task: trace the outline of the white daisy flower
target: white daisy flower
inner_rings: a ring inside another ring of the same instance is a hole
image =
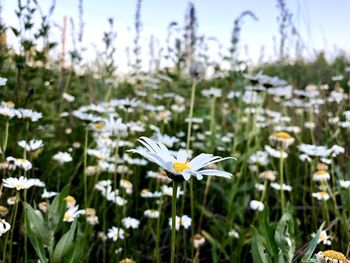
[[[24,149],[29,152],[32,151],[36,151],[38,149],[43,147],[44,145],[42,140],[30,140],[28,144],[27,142],[23,140],[18,142],[18,145]]]
[[[130,229],[128,228],[137,229],[139,227],[140,221],[134,218],[128,217],[126,217],[122,219],[122,224],[123,224],[125,228]]]
[[[0,236],[1,236],[9,230],[10,230],[11,226],[8,222],[5,221],[5,219],[0,219]]]
[[[16,178],[12,177],[4,179],[3,180],[4,185],[3,186],[7,188],[16,188],[17,191],[30,188],[31,187],[34,185],[34,181],[26,178],[22,176],[18,178]]]
[[[176,216],[175,221],[175,229],[178,230],[179,230],[180,226],[182,226],[186,229],[187,229],[191,226],[192,220],[189,216],[185,215],[184,215],[180,217]],[[169,218],[169,225],[171,229],[172,227],[172,218]]]
[[[0,86],[5,86],[7,82],[7,78],[0,77]]]
[[[11,156],[6,158],[7,162],[13,163],[15,166],[25,170],[26,171],[30,170],[32,167],[32,166],[31,162],[25,159],[19,158],[15,158]]]
[[[73,160],[71,155],[69,153],[65,152],[61,152],[59,151],[58,153],[53,156],[53,159],[59,163],[61,165],[62,165],[67,162],[69,162]]]
[[[264,208],[264,204],[262,202],[255,200],[251,200],[250,203],[250,208],[254,210],[262,211]]]
[[[199,180],[203,179],[203,175],[210,176],[218,176],[227,178],[231,178],[232,174],[228,172],[212,169],[199,170],[204,167],[224,160],[231,159],[235,159],[232,157],[228,157],[224,158],[210,154],[206,154],[202,153],[190,161],[187,161],[188,156],[186,150],[179,150],[177,153],[176,158],[172,155],[164,144],[154,141],[146,137],[141,137],[138,141],[148,149],[133,149],[128,152],[138,153],[148,160],[157,164],[163,169],[167,171],[177,179],[180,174],[186,181],[190,179],[191,176],[195,176]]]
[[[112,239],[113,241],[117,241],[119,239],[124,239],[124,233],[125,233],[123,229],[116,227],[113,226],[113,227],[108,230],[108,235],[107,233],[108,238]]]

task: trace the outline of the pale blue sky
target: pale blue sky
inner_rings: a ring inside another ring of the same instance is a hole
[[[227,48],[230,40],[233,21],[242,11],[249,10],[253,11],[260,20],[256,22],[247,17],[244,23],[241,35],[241,46],[248,46],[248,57],[256,61],[262,46],[265,47],[266,59],[273,57],[273,37],[278,37],[278,26],[276,20],[277,12],[275,0],[194,0],[199,21],[199,33],[215,37]],[[350,22],[349,12],[350,8],[350,0],[288,0],[287,5],[293,13],[293,18],[310,53],[316,50],[325,50],[330,55],[335,54],[335,46],[345,50],[350,54],[350,32],[349,28]],[[107,28],[107,18],[113,16],[118,34],[118,48],[120,53],[124,53],[125,47],[130,44],[133,37],[127,30],[129,26],[133,31],[136,0],[84,0],[85,40],[88,46],[93,42],[99,46],[103,31]],[[148,39],[152,33],[163,43],[166,35],[166,29],[170,21],[176,21],[182,25],[184,21],[184,14],[189,1],[185,0],[142,0],[143,42],[144,51],[148,46]],[[57,0],[57,6],[53,18],[56,23],[62,24],[63,15],[77,19],[78,9],[78,0]],[[16,23],[16,18],[13,11],[17,3],[17,0],[3,0],[4,4],[3,17],[7,23]],[[47,0],[38,0],[46,10],[51,1]],[[240,53],[244,53],[243,47]]]

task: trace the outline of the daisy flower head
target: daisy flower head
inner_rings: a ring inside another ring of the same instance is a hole
[[[346,263],[350,262],[348,260],[343,253],[332,250],[327,250],[325,251],[321,251],[316,254],[316,256],[317,262],[322,263],[330,262],[331,263]]]
[[[128,228],[137,229],[139,227],[140,221],[134,218],[128,217],[126,217],[122,219],[122,223],[125,228],[130,229]]]
[[[288,133],[283,131],[278,131],[280,132],[276,132],[271,135],[270,136],[269,138],[270,142],[279,146],[280,146],[285,149],[287,148],[294,143],[295,139]]]
[[[137,153],[141,155],[148,160],[160,166],[164,170],[168,172],[168,176],[172,179],[176,181],[181,182],[184,180],[188,181],[193,175],[199,180],[203,179],[203,175],[210,176],[216,176],[228,178],[232,178],[232,174],[227,172],[214,169],[201,169],[212,164],[225,160],[230,159],[235,159],[232,157],[228,157],[224,158],[210,154],[203,153],[197,156],[189,162],[188,159],[188,153],[184,150],[179,150],[176,155],[176,158],[172,155],[165,145],[161,143],[153,141],[153,140],[147,137],[141,137],[138,141],[147,149],[132,149],[127,151]]]
[[[320,234],[319,238],[318,243],[323,243],[325,245],[331,245],[331,241],[332,237],[329,235],[328,235],[326,230],[324,230],[320,232]],[[316,235],[316,233],[313,233],[310,235],[314,238]]]
[[[7,82],[7,78],[0,77],[0,86],[5,86]]]
[[[4,185],[3,186],[7,188],[15,188],[17,191],[30,188],[31,187],[34,185],[34,181],[30,179],[26,179],[26,178],[22,176],[18,178],[16,178],[12,177],[4,179],[3,180]]]
[[[154,209],[149,209],[144,211],[144,216],[146,216],[148,218],[158,218],[159,216],[159,211]]]
[[[180,217],[176,216],[175,221],[175,229],[178,230],[179,230],[180,226],[182,226],[186,229],[187,229],[191,226],[192,220],[189,216],[185,215],[184,215]],[[169,225],[171,229],[172,227],[172,218],[169,218]]]
[[[30,152],[38,150],[38,149],[43,147],[44,145],[42,140],[31,140],[28,142],[22,140],[18,142],[18,145],[27,151]]]
[[[254,210],[261,211],[264,209],[264,204],[262,202],[255,200],[251,200],[250,203],[250,208]]]
[[[316,193],[312,193],[312,197],[313,197],[320,201],[326,201],[330,199],[330,195],[326,192],[314,192]]]
[[[30,170],[32,167],[32,166],[31,162],[25,159],[19,158],[15,158],[11,156],[9,157],[7,157],[6,160],[7,162],[11,163],[17,167],[18,167],[26,171]]]
[[[313,175],[313,181],[328,181],[330,178],[330,174],[325,170],[320,170],[316,172]]]
[[[107,233],[108,238],[112,239],[113,241],[117,241],[119,239],[124,239],[124,233],[125,233],[123,229],[116,227],[113,226],[113,227],[108,230],[108,235]]]
[[[53,156],[53,160],[57,161],[60,165],[62,165],[67,162],[71,162],[73,160],[71,155],[69,153],[65,152],[63,152],[59,151],[58,153]]]
[[[11,225],[3,219],[0,219],[0,236],[1,236],[8,231],[11,227]]]
[[[192,240],[194,248],[198,249],[199,248],[204,245],[204,244],[206,240],[204,236],[200,234],[196,233],[198,234],[195,234],[192,238]]]

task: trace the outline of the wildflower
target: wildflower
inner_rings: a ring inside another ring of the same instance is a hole
[[[262,179],[271,181],[275,181],[276,177],[276,172],[274,171],[269,170],[265,171],[259,174],[259,178]]]
[[[137,262],[129,258],[126,258],[118,262],[121,263],[135,263]]]
[[[108,238],[113,239],[113,241],[117,241],[119,239],[124,239],[124,230],[120,228],[114,227],[114,226],[108,230],[108,235],[107,233]]]
[[[7,82],[7,78],[0,77],[0,86],[5,86]]]
[[[318,163],[316,169],[319,171],[327,171],[328,169],[328,165],[326,163],[320,162],[322,163]]]
[[[324,192],[315,192],[317,193],[312,193],[312,196],[318,200],[321,201],[326,201],[330,199],[330,195],[328,193]]]
[[[328,149],[324,146],[320,146],[305,144],[300,144],[302,145],[298,145],[298,150],[301,152],[306,154],[310,156],[327,157],[331,153],[329,149]]]
[[[53,156],[53,159],[59,163],[61,165],[62,165],[67,162],[71,162],[73,160],[71,155],[69,153],[65,152],[61,152],[59,151],[58,153]]]
[[[144,215],[148,218],[158,218],[159,216],[159,211],[154,209],[149,209],[144,211]]]
[[[65,92],[62,94],[62,98],[69,102],[74,102],[75,98],[74,96]]]
[[[172,187],[169,187],[165,185],[164,184],[161,188],[162,192],[162,194],[168,196],[172,197],[172,193],[173,189]],[[177,190],[176,198],[177,198],[181,195],[183,195],[183,190],[182,192],[180,187],[178,187]]]
[[[1,103],[0,108],[0,115],[1,115],[10,119],[11,119],[16,116],[17,116],[17,110],[10,106],[6,103]]]
[[[28,119],[32,121],[32,122],[36,122],[40,119],[42,118],[42,113],[37,112],[30,109],[25,109],[19,108],[17,112],[17,117],[21,119]]]
[[[191,176],[195,176],[199,180],[203,179],[203,175],[212,176],[218,176],[227,178],[231,178],[232,174],[227,172],[213,169],[199,170],[202,168],[215,163],[225,160],[234,158],[230,157],[224,158],[218,156],[214,156],[211,154],[206,154],[202,153],[190,161],[188,163],[187,158],[188,156],[185,150],[179,150],[177,153],[176,159],[171,155],[169,151],[164,144],[154,141],[146,137],[141,137],[138,141],[142,144],[147,148],[147,152],[145,149],[138,149],[129,150],[130,152],[137,153],[141,155],[150,161],[155,163],[165,170],[169,172],[173,180],[174,179],[179,179],[178,176],[182,175],[185,180],[189,180]]]
[[[19,158],[15,158],[10,156],[6,158],[7,162],[10,162],[14,164],[15,166],[25,170],[26,171],[30,170],[32,167],[32,166],[31,162],[25,159]]]
[[[130,229],[128,228],[136,229],[138,228],[140,223],[139,220],[138,220],[134,218],[128,217],[126,217],[122,219],[122,224],[123,224],[125,228]]]
[[[254,210],[262,211],[264,208],[264,204],[262,202],[255,200],[251,200],[250,203],[250,208]]]
[[[309,155],[305,154],[301,154],[299,157],[299,159],[303,162],[307,161],[308,162],[310,163],[312,160]]]
[[[29,152],[33,151],[37,151],[36,150],[43,147],[44,145],[42,140],[32,140],[27,143],[27,142],[23,140],[18,142],[18,145],[24,149]]]
[[[316,256],[317,262],[322,263],[328,263],[326,262],[333,263],[347,263],[349,262],[343,253],[332,250],[327,250],[325,251],[321,251],[316,254]]]
[[[133,186],[131,182],[125,179],[121,179],[123,180],[120,180],[120,186],[125,189],[126,193],[130,195],[131,193],[132,195],[133,187]]]
[[[257,151],[257,152],[249,157],[249,161],[247,161],[251,164],[257,164],[262,166],[266,166],[267,165],[269,161],[268,157],[268,153],[264,151]]]
[[[153,193],[148,189],[142,189],[140,194],[142,198],[157,198],[161,196],[163,194],[160,192],[156,191]]]
[[[47,202],[40,202],[38,205],[39,209],[43,212],[46,213],[48,210],[48,206]]]
[[[323,170],[320,170],[316,172],[313,175],[313,180],[316,181],[326,181],[330,179],[330,175],[327,171]]]
[[[264,147],[267,153],[271,156],[275,158],[282,158],[284,159],[288,157],[288,155],[285,151],[281,150],[281,151],[276,150],[270,146],[269,145],[265,145],[265,147]]]
[[[4,206],[0,205],[0,216],[2,216],[2,217],[7,215],[8,211],[8,208]]]
[[[288,191],[289,193],[292,189],[292,187],[290,185],[284,184],[282,186],[283,191]],[[273,182],[275,183],[271,183],[271,187],[275,189],[276,190],[280,191],[281,187],[280,188],[280,184]]]
[[[231,237],[236,238],[234,239],[239,239],[239,233],[233,229],[232,229],[228,232],[228,236]]]
[[[195,249],[197,249],[204,245],[205,241],[206,241],[204,236],[200,234],[195,234],[192,238],[193,245]]]
[[[260,184],[256,183],[255,185],[255,189],[259,191],[264,191],[265,189],[265,185],[264,184]]]
[[[89,224],[91,225],[95,225],[99,223],[98,217],[94,214],[90,215],[87,215],[86,219]]]
[[[25,178],[22,176],[18,178],[11,177],[6,179],[3,179],[4,187],[11,188],[16,188],[17,191],[30,188],[31,187],[32,187],[34,182],[32,180]]]
[[[175,223],[175,229],[179,231],[180,225],[187,229],[191,226],[192,220],[191,218],[186,215],[184,215],[180,217],[176,216]],[[170,229],[172,226],[172,218],[169,218],[169,223]]]
[[[43,199],[46,198],[47,198],[47,199],[55,196],[59,194],[56,192],[48,192],[47,189],[44,189],[44,190],[41,196]]]
[[[222,93],[222,90],[218,88],[210,87],[212,88],[202,90],[201,93],[204,97],[217,97],[215,98],[221,97]]]
[[[320,232],[320,234],[319,238],[318,243],[322,243],[321,242],[325,245],[331,245],[331,241],[332,237],[328,235],[326,230],[324,230]],[[311,236],[314,238],[316,235],[316,233],[312,233]]]
[[[73,196],[69,195],[65,198],[65,199],[67,207],[68,208],[73,208],[75,206],[76,202],[76,200]]]
[[[17,201],[18,203],[18,200],[16,196],[11,196],[13,197],[9,197],[7,200],[7,204],[10,205],[14,205]]]
[[[348,189],[350,186],[350,180],[339,180],[339,184],[341,188],[343,188]]]
[[[269,140],[271,141],[271,143],[281,146],[284,149],[288,148],[289,146],[293,144],[295,140],[290,134],[286,132],[280,131],[281,132],[276,132],[269,136]]]
[[[79,207],[80,206],[72,206],[74,207],[70,207],[65,213],[63,219],[64,222],[73,222],[75,218],[81,214],[81,211],[78,211]]]
[[[205,75],[205,70],[206,72],[204,65],[201,63],[194,63],[190,65],[189,71],[189,75],[190,77],[194,82],[198,82],[202,80],[203,79]]]
[[[0,219],[0,236],[1,236],[8,231],[11,227],[11,226],[7,221],[6,223],[5,219]]]

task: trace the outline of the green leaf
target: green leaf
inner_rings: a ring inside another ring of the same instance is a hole
[[[84,251],[84,235],[81,229],[80,225],[78,225],[77,236],[77,237],[74,243],[74,247],[65,259],[67,263],[75,263],[80,261]]]
[[[77,225],[77,220],[75,220],[72,224],[69,231],[63,235],[57,244],[54,251],[53,256],[53,261],[56,262],[62,262],[63,257],[65,257],[70,251],[70,250],[73,246],[73,244],[75,232]]]
[[[63,221],[63,217],[66,210],[66,204],[64,199],[68,194],[69,188],[69,184],[62,189],[62,190],[59,195],[57,195],[49,206],[48,209],[48,227],[56,233],[58,230]]]
[[[317,246],[319,240],[320,234],[324,226],[325,222],[323,222],[314,238],[311,241],[306,252],[303,257],[302,256],[301,262],[309,262]]]
[[[29,229],[28,230],[28,235],[30,239],[30,241],[33,246],[35,250],[37,255],[42,263],[47,263],[48,261],[46,257],[46,254],[45,249],[42,243],[36,235]]]
[[[267,252],[265,247],[264,244],[265,243],[264,240],[265,238],[261,235],[259,233],[257,229],[253,227],[253,233],[251,245],[251,251],[253,259],[253,262],[262,263],[272,263],[272,260]]]
[[[285,213],[284,213],[277,225],[275,235],[275,239],[279,249],[279,262],[292,262],[294,255],[295,250],[294,229],[294,223],[291,211],[289,210]]]
[[[50,232],[42,216],[38,215],[35,211],[28,203],[24,203],[24,206],[26,210],[27,214],[27,218],[29,222],[29,226],[34,235],[36,235],[45,246],[49,246],[51,243],[51,237]]]

